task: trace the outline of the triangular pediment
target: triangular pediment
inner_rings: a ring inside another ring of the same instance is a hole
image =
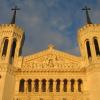
[[[69,67],[67,68],[73,67],[77,68],[81,66],[82,59],[81,58],[81,57],[74,56],[64,52],[57,50],[52,47],[49,47],[49,48],[38,53],[28,56],[24,57],[23,62],[23,63],[22,67],[24,68],[28,68],[28,69],[32,68],[35,69],[39,69],[40,71],[41,67],[43,69],[47,69],[52,68],[50,69],[54,68],[53,69],[55,68],[58,69],[58,67],[62,68],[61,67],[65,68]]]

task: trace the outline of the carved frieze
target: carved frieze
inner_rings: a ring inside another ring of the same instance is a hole
[[[44,51],[41,53],[36,55],[32,55],[34,56],[27,58],[29,57],[24,58],[22,68],[20,68],[24,71],[79,71],[84,69],[81,67],[81,59],[80,59],[76,57],[76,60],[75,57],[73,59],[72,56],[66,54],[64,55],[65,54],[61,52],[56,50],[55,49],[50,47],[50,48],[45,51]]]

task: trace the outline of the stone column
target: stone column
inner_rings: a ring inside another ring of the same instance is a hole
[[[10,60],[13,60],[9,58],[11,57],[11,52],[13,40],[13,38],[9,38],[8,43],[7,53],[6,58],[8,60],[5,60],[9,63]]]
[[[90,47],[92,59],[94,61],[96,61],[96,52],[94,43],[92,39],[90,41]]]
[[[85,91],[84,90],[84,83],[82,81],[81,86],[81,92]]]
[[[42,82],[43,81],[39,80],[39,92],[43,91],[42,90],[41,87],[42,89]]]
[[[56,81],[54,79],[53,84],[53,91],[55,94],[56,90]]]
[[[69,79],[67,82],[67,92],[71,92],[71,81]]]
[[[16,42],[16,48],[15,53],[15,57],[18,57],[19,55],[19,53],[21,45],[21,40],[19,39],[20,40]]]
[[[46,92],[49,92],[49,83],[47,79],[46,82]]]
[[[26,94],[28,91],[28,81],[25,81],[25,85],[24,88]]]
[[[35,92],[34,87],[34,80],[32,80],[32,92]]]
[[[78,81],[76,79],[74,82],[74,91],[77,92],[78,92]]]
[[[60,82],[60,92],[64,92],[63,87],[64,89],[64,83],[62,79]]]

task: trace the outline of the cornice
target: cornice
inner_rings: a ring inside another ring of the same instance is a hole
[[[36,71],[48,71],[46,72],[51,71],[59,71],[57,72],[64,71],[62,72],[67,71],[69,71],[67,72],[72,71],[72,72],[75,71],[83,71],[85,70],[82,65],[82,58],[80,57],[75,56],[68,54],[64,52],[62,52],[58,50],[54,49],[54,47],[52,46],[50,47],[49,45],[49,48],[41,52],[28,56],[24,57],[23,60],[22,64],[21,71],[30,71],[28,72],[33,71],[33,72]]]
[[[47,49],[42,51],[38,53],[34,54],[24,57],[24,58],[23,62],[24,60],[23,64],[25,62],[29,62],[29,61],[38,59],[44,57],[48,55],[51,55],[52,57],[56,56],[57,57],[58,56],[66,60],[66,59],[71,61],[74,62],[79,62],[83,59],[81,57],[75,56],[61,51],[57,50],[53,48],[49,48]]]

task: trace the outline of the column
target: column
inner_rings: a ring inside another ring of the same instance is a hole
[[[26,94],[28,91],[28,81],[25,80],[25,84],[24,89]]]
[[[7,51],[7,57],[6,55],[7,61],[8,63],[11,59],[10,58],[12,46],[13,40],[13,38],[9,38]]]
[[[64,83],[62,79],[60,82],[60,92],[64,92],[63,87],[64,89]]]
[[[53,92],[56,92],[56,81],[54,79],[53,84]]]
[[[49,83],[47,79],[46,82],[46,92],[49,92]]]
[[[16,57],[20,56],[19,55],[21,44],[21,40],[19,38],[19,42],[18,40],[16,44],[15,57]]]
[[[71,81],[69,79],[67,82],[67,91],[70,92],[71,92]]]
[[[96,53],[93,41],[93,39],[91,39],[90,42],[90,47],[92,59],[94,61],[96,61]]]
[[[74,91],[77,92],[78,92],[78,81],[76,79],[74,82]]]
[[[32,92],[35,92],[34,87],[34,80],[32,80]]]
[[[82,80],[81,87],[81,92],[84,92],[84,87],[85,87],[83,82]]]
[[[39,92],[41,92],[42,85],[42,81],[40,79],[39,81]]]
[[[81,92],[84,92],[84,84],[82,80],[81,87]]]

